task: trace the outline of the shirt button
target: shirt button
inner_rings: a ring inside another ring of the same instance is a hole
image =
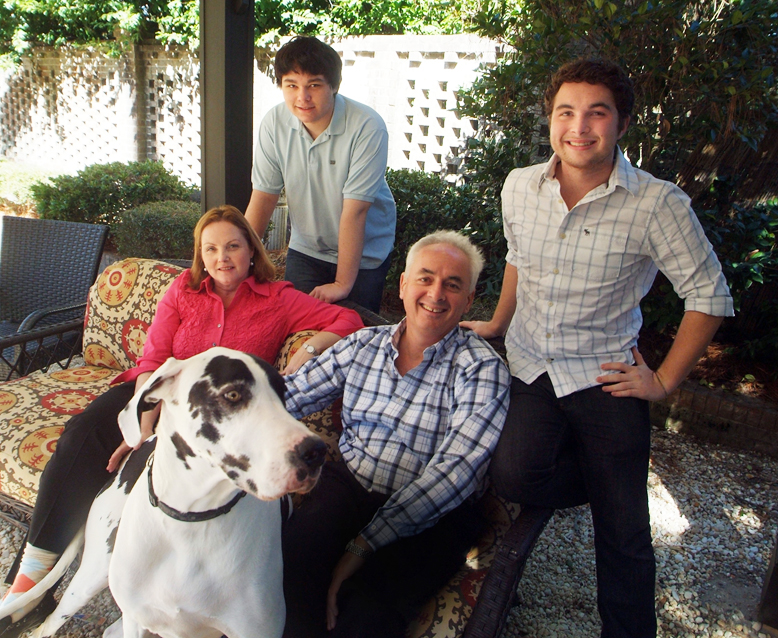
[[[553,274],[559,274],[559,270],[558,268],[554,268],[553,270]]]
[[[561,198],[560,198],[557,200],[559,204],[563,204],[564,202],[565,201]]]
[[[552,334],[550,333],[546,333],[546,337],[547,339],[551,338]]]
[[[547,358],[546,361],[547,363],[551,363],[555,360],[552,358]]]
[[[213,344],[212,342],[212,346],[215,347],[218,345],[214,342]]]
[[[549,301],[548,304],[549,307],[552,307],[554,305],[553,302]]]
[[[564,232],[560,232],[559,234],[559,238],[561,239],[565,239],[566,238],[566,234]]]
[[[221,324],[217,324],[217,328],[221,328]]]

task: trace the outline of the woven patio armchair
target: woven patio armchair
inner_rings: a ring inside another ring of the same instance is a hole
[[[0,378],[9,379],[13,376],[22,376],[37,369],[47,368],[54,362],[70,357],[80,349],[80,326],[83,322],[89,288],[96,279],[104,245],[108,234],[108,226],[93,224],[3,216],[0,220]],[[19,340],[22,335],[31,336],[29,340]]]

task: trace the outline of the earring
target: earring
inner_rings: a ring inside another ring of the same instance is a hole
[[[255,264],[253,257],[250,261],[250,267],[253,268]]]

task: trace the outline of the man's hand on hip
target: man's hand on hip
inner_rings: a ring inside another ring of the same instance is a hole
[[[632,350],[636,365],[615,362],[602,364],[601,369],[608,371],[615,371],[616,374],[601,375],[596,378],[597,383],[603,383],[602,389],[616,397],[631,397],[654,401],[660,400],[668,396],[663,383],[658,374],[650,369],[636,347],[632,347]]]

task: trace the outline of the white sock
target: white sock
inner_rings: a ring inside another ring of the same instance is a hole
[[[31,589],[47,575],[57,561],[59,554],[35,547],[27,542],[25,547],[20,566],[13,583],[6,593],[0,604],[0,608],[14,601]],[[43,597],[43,594],[12,614],[13,623],[22,618],[38,604]]]

